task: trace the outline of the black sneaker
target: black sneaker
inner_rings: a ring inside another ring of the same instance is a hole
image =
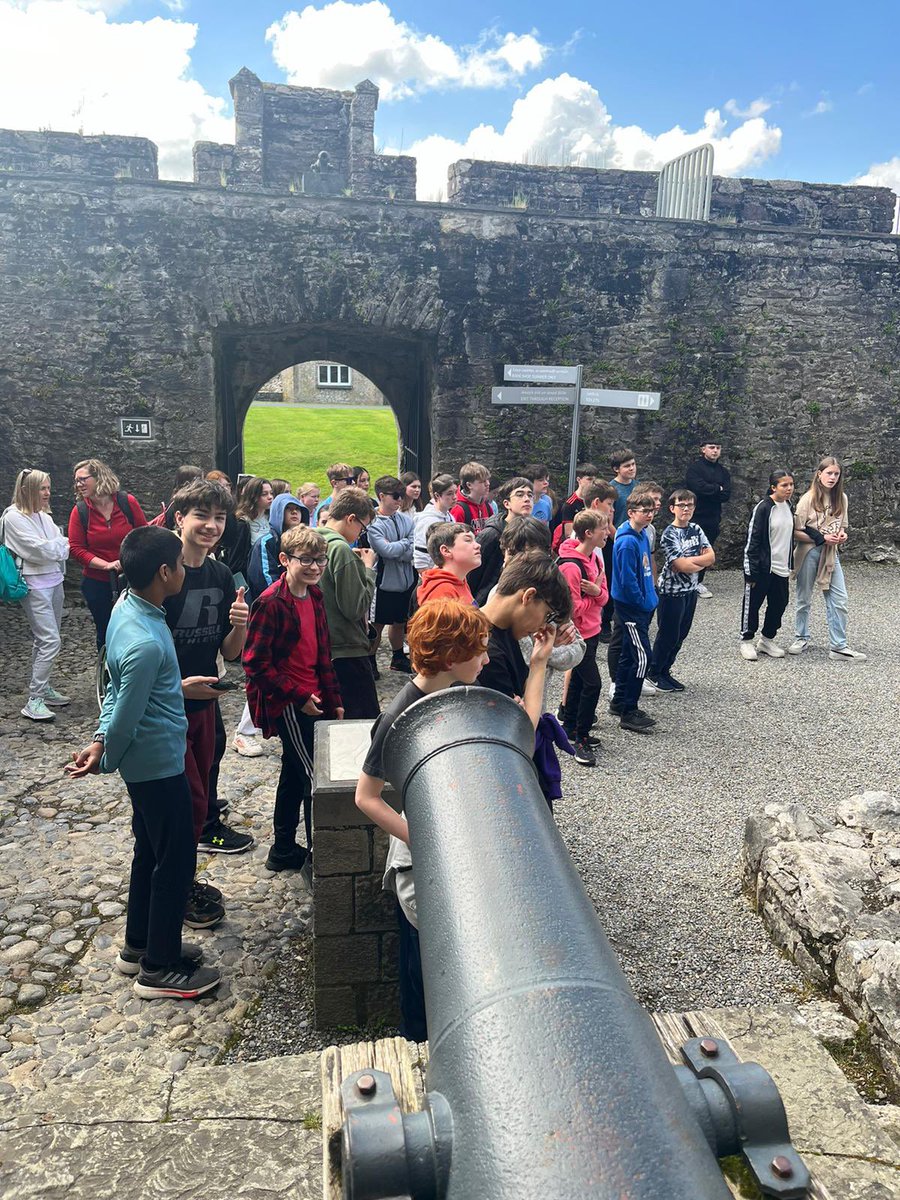
[[[576,740],[583,742],[592,747],[597,748],[601,748],[601,739],[597,736],[591,733],[581,738],[577,738]]]
[[[256,845],[255,839],[251,835],[238,832],[220,821],[213,826],[209,832],[202,835],[197,850],[208,853],[240,854],[250,850]]]
[[[655,722],[645,716],[642,716],[638,710],[633,711],[622,714],[619,723],[621,729],[643,734],[647,734],[651,733]]]
[[[277,872],[288,870],[294,870],[299,871],[303,869],[309,856],[307,849],[296,844],[292,849],[284,852],[271,848],[266,859],[265,866],[267,870]]]
[[[140,971],[140,960],[145,953],[145,949],[137,949],[131,946],[126,942],[117,957],[115,964],[120,973],[131,976],[138,975]],[[203,958],[203,953],[200,947],[191,943],[181,942],[181,959],[195,966],[202,964]]]
[[[392,655],[390,666],[390,670],[393,671],[411,675],[415,673],[409,659],[405,653],[401,652]]]
[[[588,742],[583,741],[576,741],[574,745],[575,754],[574,755],[576,763],[589,767],[596,767],[597,763],[593,748],[586,743]]]
[[[678,692],[682,692],[686,690],[684,685],[670,674],[665,677],[665,681],[668,686],[668,689],[673,690]]]
[[[212,885],[196,879],[193,884],[193,888],[202,901],[207,903],[212,902],[218,904],[222,902],[223,896],[221,891]]]
[[[138,996],[149,999],[160,998],[194,999],[214,989],[221,981],[220,972],[214,968],[199,966],[187,959],[182,959],[172,966],[164,967],[151,972],[141,968],[134,985],[134,990]]]
[[[673,692],[679,690],[674,684],[666,675],[661,675],[659,678],[651,681],[659,692]]]
[[[223,905],[219,902],[207,898],[200,886],[195,883],[192,887],[185,913],[183,923],[191,928],[200,929],[214,928],[223,920],[225,913]]]
[[[652,726],[657,724],[657,719],[643,709],[637,708],[635,711],[639,714],[640,718],[648,724]]]

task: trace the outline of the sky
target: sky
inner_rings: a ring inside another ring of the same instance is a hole
[[[754,7],[702,0],[618,2],[495,0],[493,5],[457,0],[445,7],[397,0],[337,0],[293,7],[285,0],[0,0],[0,127],[143,135],[157,142],[163,178],[191,178],[191,148],[195,140],[233,142],[233,116],[227,81],[244,65],[266,81],[345,89],[368,77],[380,87],[375,144],[383,151],[417,156],[420,199],[443,199],[448,164],[464,157],[654,170],[693,145],[712,143],[716,174],[840,183],[881,183],[900,190],[900,73],[897,68],[896,0],[866,0],[855,7],[829,0],[762,0]]]

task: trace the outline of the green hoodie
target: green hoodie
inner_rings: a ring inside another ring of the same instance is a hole
[[[334,659],[366,656],[370,652],[367,631],[369,610],[375,590],[375,570],[366,568],[345,537],[326,526],[318,529],[326,541],[328,562],[319,585],[323,594]]]

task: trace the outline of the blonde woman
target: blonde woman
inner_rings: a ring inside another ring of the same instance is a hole
[[[119,547],[132,528],[148,524],[146,518],[134,496],[121,490],[118,478],[104,462],[93,458],[78,462],[73,470],[76,501],[69,518],[68,535],[72,556],[81,564],[83,571],[81,590],[95,623],[97,649],[101,648],[105,642],[106,631],[115,599],[113,583],[120,569]]]
[[[834,456],[825,456],[817,465],[810,488],[798,501],[794,519],[796,547],[794,561],[794,576],[796,584],[795,640],[788,649],[789,654],[798,655],[804,652],[810,641],[809,620],[814,590],[820,589],[824,599],[830,646],[829,657],[836,660],[865,661],[866,655],[849,647],[847,643],[848,597],[838,550],[847,541],[848,499],[843,490],[841,464]]]
[[[3,541],[12,554],[21,560],[21,571],[28,588],[22,603],[34,639],[28,702],[21,712],[26,718],[36,721],[52,721],[56,715],[50,708],[69,704],[69,698],[50,686],[51,669],[61,647],[60,628],[63,610],[63,586],[65,563],[69,555],[69,542],[49,514],[51,479],[44,471],[26,468],[17,475],[11,506],[2,515]]]

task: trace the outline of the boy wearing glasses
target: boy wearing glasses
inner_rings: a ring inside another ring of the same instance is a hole
[[[404,637],[413,591],[417,583],[417,574],[413,566],[415,527],[414,514],[400,510],[406,490],[396,477],[382,475],[374,485],[379,507],[368,529],[368,543],[377,556],[375,602],[373,620],[375,636],[370,649],[374,678],[379,678],[375,656],[380,643],[383,627],[389,626],[389,640],[392,651],[390,670],[412,675],[413,669],[403,649]]]
[[[651,562],[651,550],[646,531],[652,523],[656,510],[654,499],[648,494],[639,495],[631,494],[626,501],[627,522],[618,530],[614,543],[611,590],[615,605],[616,618],[622,624],[623,642],[616,675],[614,699],[610,706],[610,713],[619,716],[621,729],[644,734],[650,732],[656,721],[638,708],[638,702],[651,655],[648,629],[657,601]]]
[[[333,502],[327,525],[319,530],[326,543],[327,561],[320,583],[330,632],[333,665],[338,679],[347,719],[377,718],[380,711],[373,677],[367,632],[367,618],[375,589],[375,552],[367,547],[352,548],[373,517],[372,501],[360,487],[347,487]]]
[[[704,531],[692,519],[695,511],[696,495],[688,489],[678,489],[670,496],[669,507],[674,519],[661,535],[660,548],[664,557],[664,564],[658,583],[659,602],[657,612],[658,629],[648,675],[659,691],[684,691],[684,686],[670,674],[677,656],[692,626],[699,590],[701,573],[715,562],[714,551]]]
[[[254,722],[267,738],[278,735],[282,742],[282,762],[274,809],[274,842],[265,864],[270,871],[309,870],[311,850],[311,790],[314,722],[319,716],[343,718],[344,712],[337,678],[332,665],[330,638],[324,600],[318,585],[327,562],[327,543],[320,532],[301,526],[290,529],[282,536],[280,562],[285,569],[283,577],[266,589],[253,605],[242,662],[247,679],[247,699]],[[307,846],[296,843],[302,803]]]

